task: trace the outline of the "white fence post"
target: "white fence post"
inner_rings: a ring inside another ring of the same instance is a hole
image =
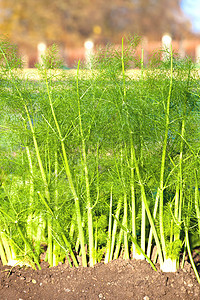
[[[86,40],[84,44],[85,50],[85,54],[86,62],[89,68],[91,68],[92,64],[91,60],[93,52],[94,45],[93,41],[89,40],[87,40],[87,42]]]
[[[170,35],[168,34],[164,34],[162,37],[162,49],[164,50],[163,55],[163,60],[167,60],[170,56],[172,41],[172,39]]]
[[[39,43],[37,47],[38,53],[38,62],[41,63],[42,61],[42,57],[45,53],[46,49],[47,48],[45,43]]]
[[[196,63],[199,64],[200,64],[200,44],[196,46],[195,53]]]

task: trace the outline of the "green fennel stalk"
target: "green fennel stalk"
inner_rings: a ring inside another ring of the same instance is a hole
[[[166,249],[164,233],[163,220],[163,211],[164,203],[163,205],[164,200],[163,196],[164,188],[164,176],[165,166],[166,154],[167,144],[169,129],[169,125],[170,121],[169,117],[170,111],[170,103],[172,90],[173,78],[173,59],[172,48],[171,51],[170,70],[170,78],[169,89],[166,106],[165,117],[165,130],[163,144],[160,174],[160,184],[159,188],[160,192],[160,196],[159,215],[160,232],[162,248],[164,256],[164,260],[165,259],[166,253]]]
[[[62,136],[59,124],[58,125],[57,117],[56,117],[50,92],[49,87],[48,81],[46,75],[46,84],[48,95],[48,97],[51,109],[52,114],[56,127],[61,145],[63,157],[64,159],[64,166],[70,187],[72,193],[74,198],[77,221],[77,222],[79,233],[79,237],[81,246],[82,258],[82,263],[85,268],[87,265],[86,255],[85,246],[85,239],[83,230],[82,225],[82,221],[80,207],[79,199],[75,188],[70,170],[67,156],[65,148],[64,139]]]
[[[112,185],[111,187],[110,200],[109,213],[109,217],[108,234],[108,238],[107,242],[106,251],[104,262],[107,263],[110,261],[110,257],[111,245],[112,229],[112,212],[113,198]]]
[[[200,203],[199,190],[198,181],[197,174],[197,170],[193,171],[195,172],[195,208],[197,220],[198,226],[199,237],[200,235],[200,210],[199,206],[200,208]]]
[[[133,142],[131,138],[131,158],[130,162],[131,176],[130,184],[131,186],[131,198],[132,216],[132,233],[133,237],[136,241],[137,238],[136,233],[136,203],[135,186],[135,173],[133,157]],[[134,242],[132,242],[132,249],[133,253],[132,257],[135,258],[136,254],[136,247]]]
[[[8,261],[5,251],[3,245],[2,240],[0,235],[0,255],[2,262],[3,265],[7,265]]]
[[[82,144],[82,148],[83,166],[85,174],[86,198],[87,196],[87,210],[88,224],[89,244],[89,256],[90,258],[89,263],[91,267],[95,264],[95,251],[94,244],[93,221],[92,210],[90,192],[90,187],[88,170],[87,163],[86,151],[85,140],[83,133],[80,104],[79,85],[79,75],[80,61],[78,62],[77,73],[77,94],[78,106],[79,126],[80,133]]]
[[[144,252],[145,252],[145,248],[146,232],[146,216],[145,205],[143,200],[143,196],[141,194],[142,211],[141,231],[141,247]],[[140,89],[143,90],[143,81],[144,63],[144,52],[142,48],[141,61],[141,76],[140,81],[141,85]],[[143,163],[142,160],[143,143],[141,140],[141,164]]]
[[[197,270],[193,259],[191,250],[190,245],[189,236],[187,226],[185,229],[186,243],[188,254],[190,261],[191,264],[193,269],[198,282],[200,285],[200,277]]]

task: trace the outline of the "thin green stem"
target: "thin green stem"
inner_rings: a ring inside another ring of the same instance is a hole
[[[163,259],[162,252],[159,239],[158,236],[155,226],[155,224],[150,211],[146,197],[146,195],[144,185],[142,182],[142,178],[141,177],[139,168],[138,163],[136,159],[136,156],[134,146],[133,149],[133,159],[135,166],[136,172],[138,179],[139,184],[141,189],[141,194],[142,200],[144,203],[148,219],[153,232],[154,237],[158,251],[159,256],[161,265],[163,264]]]
[[[112,208],[113,198],[112,191],[112,187],[111,185],[110,201],[109,219],[108,232],[108,237],[106,249],[106,253],[104,262],[107,263],[109,262],[110,258],[111,244],[112,228]]]
[[[185,228],[186,242],[186,243],[188,254],[190,261],[191,264],[193,269],[198,282],[200,285],[200,277],[197,270],[193,259],[191,250],[190,245],[188,230],[189,229]]]
[[[179,206],[178,211],[179,209],[178,217],[177,215],[175,216],[178,220],[179,224],[181,221],[182,208],[183,196],[183,176],[182,172],[183,158],[183,148],[184,144],[185,126],[185,121],[186,107],[186,103],[184,103],[184,114],[182,122],[181,135],[180,155],[179,158]],[[179,239],[179,236],[177,236],[176,239]]]
[[[29,202],[30,209],[34,202],[34,184],[33,175],[34,177],[33,166],[32,161],[31,154],[30,150],[28,146],[26,146],[26,150],[29,166],[30,177],[29,181],[30,187],[30,204]],[[32,217],[33,219],[33,213],[31,212],[28,217],[27,222],[28,224],[27,229],[27,233],[32,239],[33,231],[33,226],[32,221],[33,223]]]
[[[122,37],[122,51],[121,58],[122,64],[122,68],[123,84],[123,93],[124,95],[123,102],[126,102],[126,87],[125,72],[124,57],[124,41]]]
[[[12,259],[12,252],[11,250],[12,248],[5,233],[6,232],[1,232],[0,234],[0,238],[1,240],[5,251],[6,257],[8,261]]]
[[[81,113],[80,103],[79,88],[79,73],[80,61],[78,62],[77,75],[77,94],[78,106],[79,124],[80,136],[81,134],[82,148],[83,166],[85,174],[86,195],[87,199],[87,210],[88,224],[89,244],[89,256],[90,258],[89,263],[91,267],[95,264],[95,255],[93,229],[93,221],[92,210],[90,192],[89,173],[88,174],[87,160],[86,151],[85,140],[83,132],[82,122]]]
[[[59,194],[58,189],[58,152],[56,148],[55,153],[55,167],[54,171],[55,177],[55,201],[56,209],[58,209],[58,192]]]
[[[151,253],[152,241],[153,235],[152,226],[150,229],[148,241],[147,252],[147,256],[150,257]],[[157,213],[159,204],[159,189],[158,189],[156,195],[155,203],[154,205],[153,218],[155,221]]]
[[[170,103],[172,90],[173,80],[173,59],[172,48],[171,50],[171,58],[170,63],[171,61],[170,68],[170,78],[169,89],[166,107],[165,116],[165,131],[163,143],[163,148],[161,161],[160,180],[160,188],[159,186],[160,192],[160,209],[159,214],[160,228],[160,232],[162,248],[164,256],[164,260],[165,259],[166,251],[165,238],[164,234],[163,217],[164,197],[164,193],[163,195],[164,189],[164,176],[165,166],[166,154],[168,137],[169,129],[170,117],[169,119],[170,109]]]
[[[131,183],[130,181],[131,187],[131,195],[132,213],[132,234],[134,239],[137,239],[136,232],[136,205],[135,188],[135,172],[134,168],[133,153],[133,143],[131,138],[131,140],[131,174]],[[136,251],[135,243],[133,241],[132,244],[133,258],[135,257]]]
[[[116,245],[114,254],[113,259],[116,260],[119,256],[120,251],[123,238],[124,232],[121,227],[120,230],[120,231],[117,237],[116,241]],[[123,219],[124,221],[124,218]]]
[[[127,229],[128,221],[128,213],[127,196],[126,192],[125,190],[124,197],[124,213],[123,224]],[[124,259],[129,259],[129,254],[128,239],[128,235],[126,231],[124,231]]]
[[[195,170],[195,209],[197,218],[198,226],[198,231],[200,236],[200,211],[199,206],[200,208],[199,193],[198,181],[197,174],[197,170]]]
[[[0,257],[3,264],[3,265],[7,265],[8,261],[5,251],[3,245],[2,240],[0,235]]]
[[[110,251],[110,260],[112,260],[115,244],[117,229],[117,223],[116,219],[120,218],[119,217],[120,211],[121,211],[122,203],[122,198],[121,198],[118,200],[117,207],[115,214],[115,218],[116,218],[113,223],[112,234],[111,246]]]

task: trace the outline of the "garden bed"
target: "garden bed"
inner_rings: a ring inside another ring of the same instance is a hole
[[[200,288],[190,264],[186,261],[184,269],[180,269],[175,273],[164,273],[160,271],[155,272],[147,262],[139,260],[124,260],[119,258],[107,264],[100,263],[96,264],[94,268],[70,268],[65,264],[58,265],[57,267],[49,268],[47,263],[42,263],[42,271],[37,271],[30,268],[25,268],[15,267],[13,268],[1,265],[0,270],[0,294],[1,300],[20,300],[31,299],[35,300],[42,299],[60,300],[65,299],[72,300],[79,299],[96,300],[100,299],[117,300],[127,299],[150,300],[158,299],[167,300],[171,299],[176,300],[198,300],[200,297]]]

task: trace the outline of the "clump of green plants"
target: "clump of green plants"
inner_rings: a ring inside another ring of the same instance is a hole
[[[27,264],[40,268],[40,262],[43,251],[50,266],[55,266],[60,261],[67,261],[70,266],[93,266],[100,261],[108,262],[121,256],[125,259],[146,259],[155,270],[154,263],[159,261],[162,271],[174,271],[185,263],[180,261],[180,253],[188,253],[194,269],[196,270],[191,254],[192,236],[199,237],[200,232],[199,191],[199,181],[198,164],[200,136],[199,117],[199,76],[194,63],[190,58],[180,59],[173,51],[164,61],[162,53],[154,55],[146,66],[143,60],[143,49],[140,57],[136,57],[136,50],[140,41],[138,37],[122,41],[121,50],[110,46],[94,55],[90,70],[79,62],[75,74],[58,68],[61,62],[56,45],[49,48],[38,68],[39,80],[31,81],[23,77],[23,72],[17,72],[17,67],[7,55],[5,44],[0,45],[2,65],[6,72],[1,72],[1,110],[5,112],[0,121],[1,172],[0,203],[0,254],[3,264]],[[130,68],[138,68],[139,76],[135,79],[126,72]]]

